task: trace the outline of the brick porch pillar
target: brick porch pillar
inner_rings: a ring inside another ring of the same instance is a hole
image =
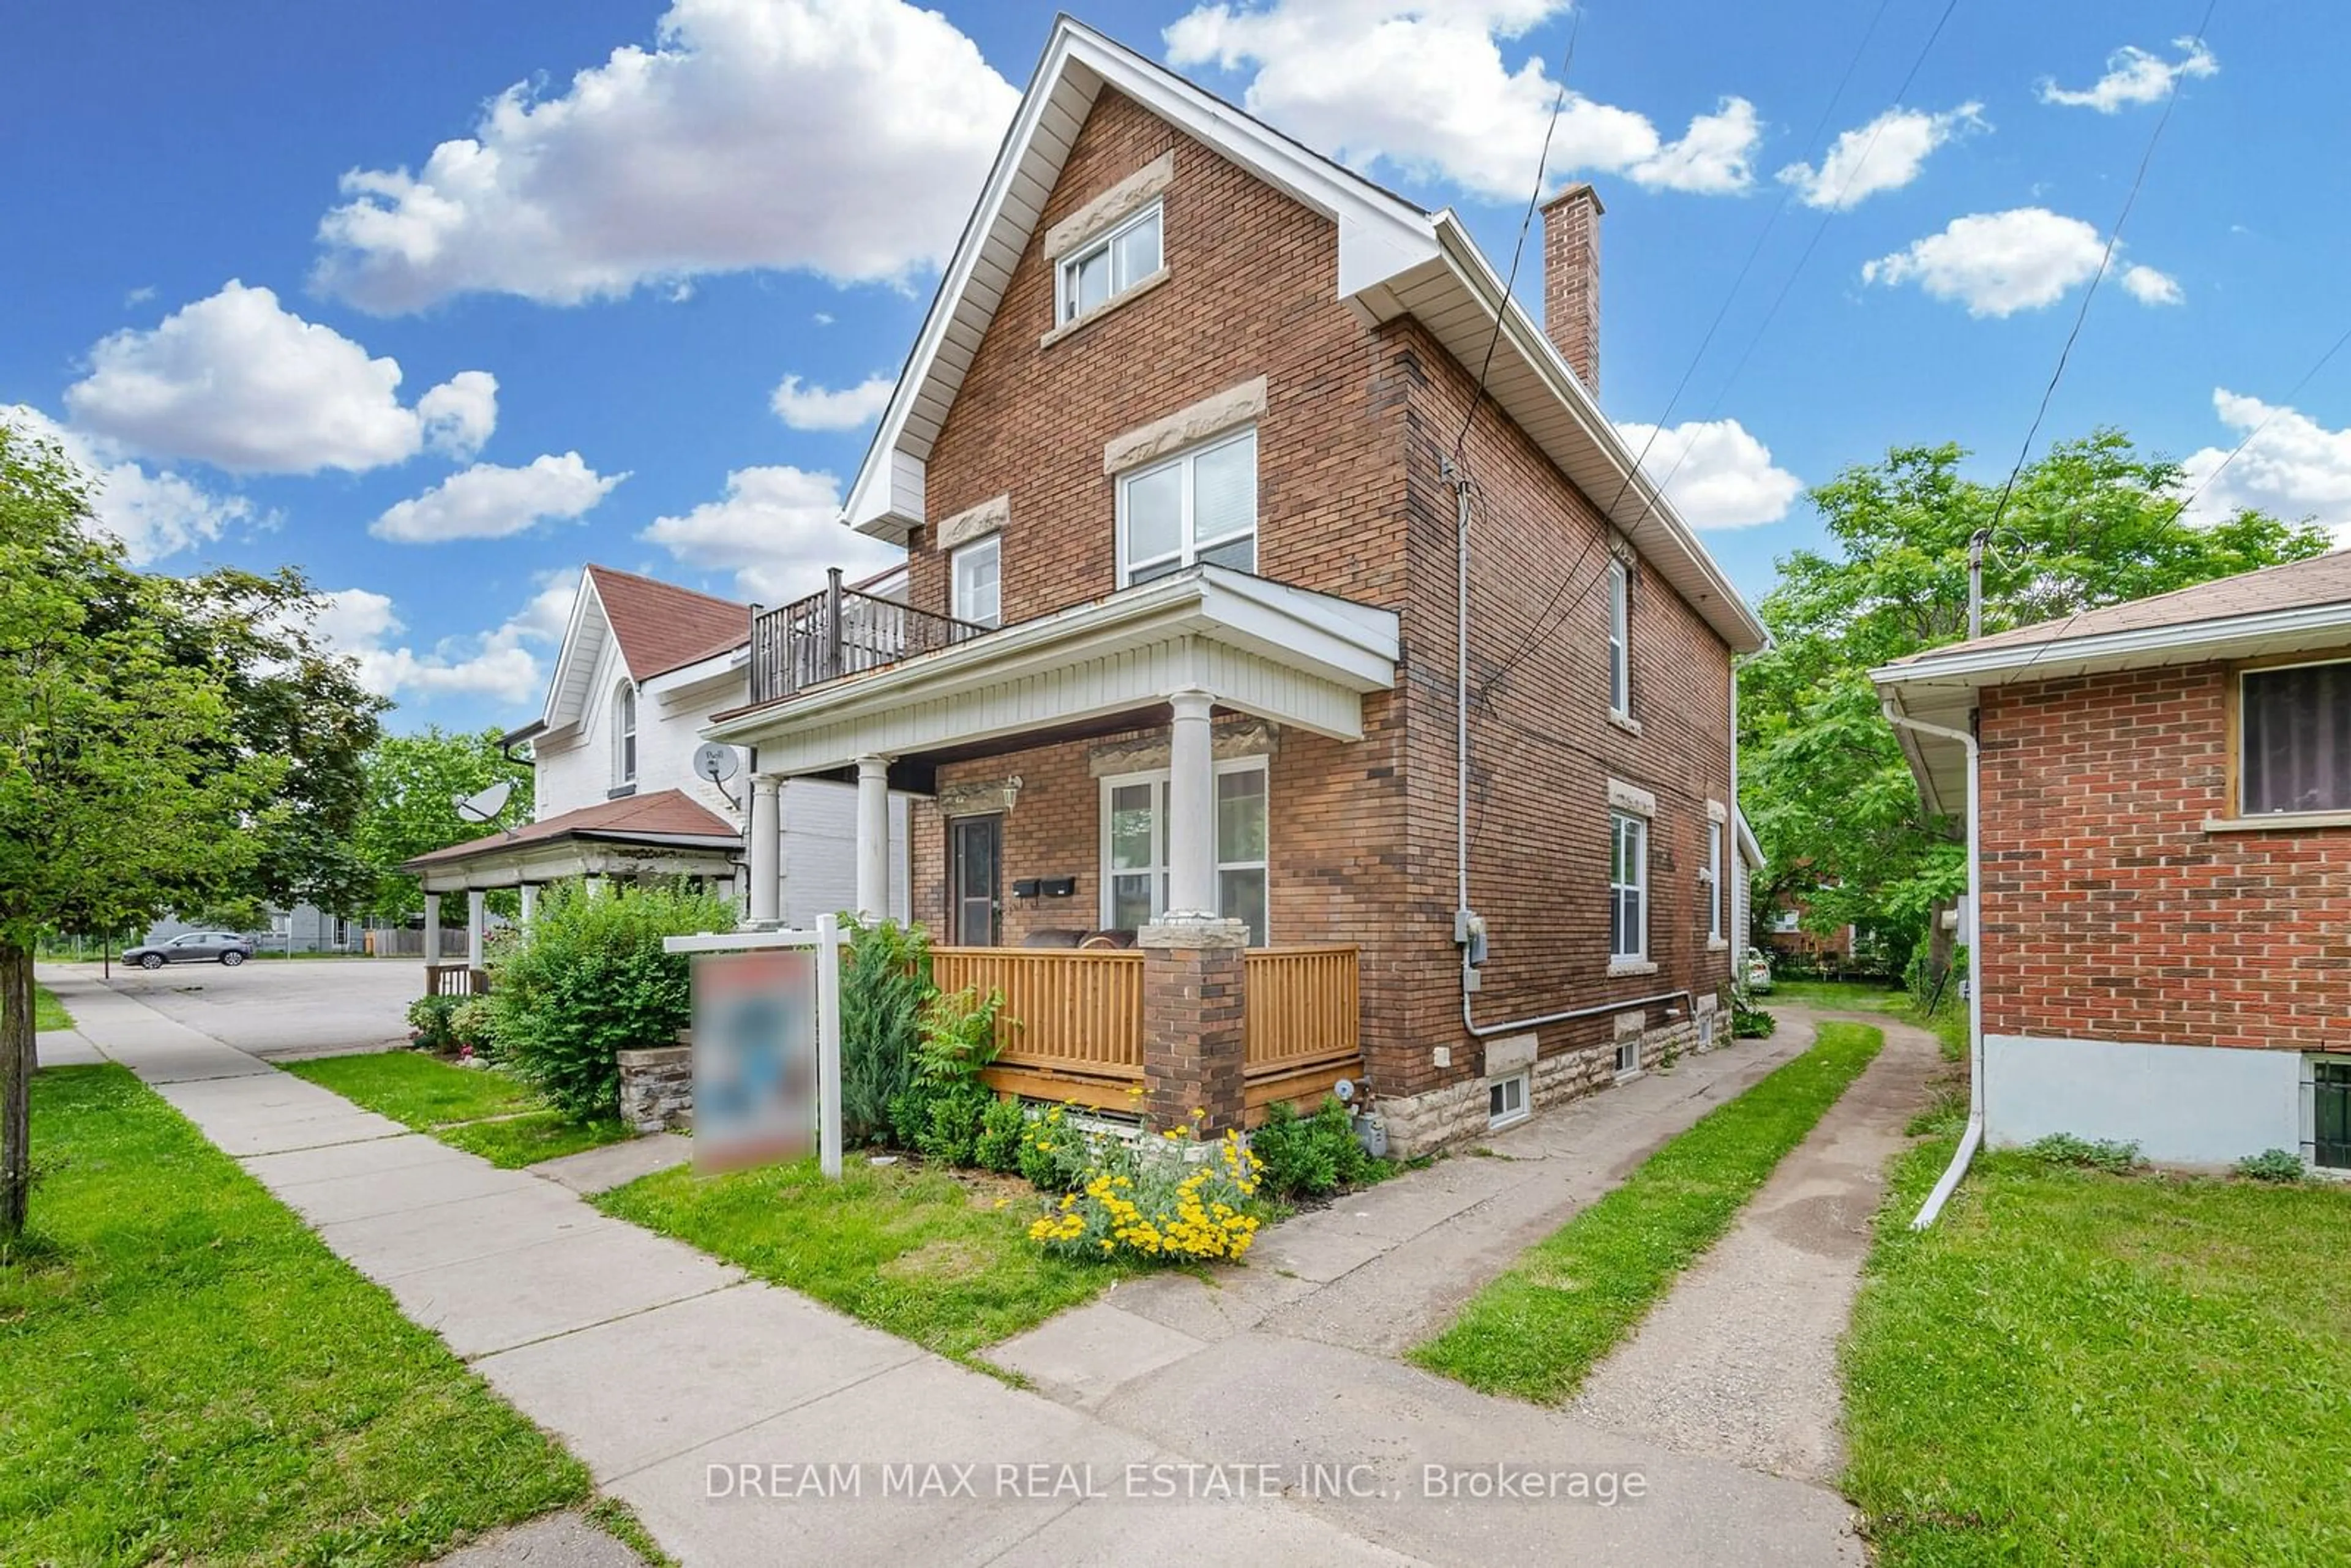
[[[1146,955],[1144,990],[1144,1114],[1153,1131],[1192,1124],[1196,1107],[1207,1113],[1198,1126],[1204,1136],[1241,1126],[1244,1109],[1244,953],[1248,929],[1242,922],[1215,918],[1167,919],[1143,926],[1136,940]]]

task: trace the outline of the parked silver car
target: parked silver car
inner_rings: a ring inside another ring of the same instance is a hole
[[[152,970],[171,963],[207,961],[235,967],[255,955],[257,944],[251,938],[233,933],[215,931],[193,931],[160,942],[128,949],[121,956],[121,961]]]

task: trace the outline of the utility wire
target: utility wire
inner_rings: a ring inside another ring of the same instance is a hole
[[[2174,112],[2185,73],[2175,73],[2124,202],[2106,241],[2098,270],[2091,278],[2012,467],[2001,488],[1988,529],[1996,531],[2085,324],[2089,309],[2119,246],[2122,231],[2137,199],[2157,146]],[[2040,644],[2020,668],[1997,684],[2004,685],[2018,680],[2053,646],[2063,639],[2088,607],[2083,604],[2071,612],[2053,637]],[[2217,0],[2209,0],[2193,37],[2194,45],[2200,47],[2217,5]]]
[[[2180,502],[2172,514],[2173,519],[2182,515],[2204,492],[2252,443],[2278,415],[2293,405],[2302,391],[2334,357],[2351,341],[2351,329],[2346,329],[2289,390],[2279,402],[2269,406],[2268,413]]]

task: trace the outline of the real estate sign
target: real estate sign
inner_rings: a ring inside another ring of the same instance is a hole
[[[806,1156],[812,1147],[818,1125],[819,957],[833,955],[820,947],[760,947],[746,951],[696,954],[693,970],[694,1166],[705,1175]]]

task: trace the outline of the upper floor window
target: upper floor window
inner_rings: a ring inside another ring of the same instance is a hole
[[[1611,560],[1608,570],[1609,641],[1609,700],[1612,712],[1629,717],[1631,714],[1629,683],[1629,629],[1630,572],[1623,560]]]
[[[991,628],[1001,625],[1000,535],[994,535],[960,547],[952,553],[952,616],[957,620]]]
[[[1081,250],[1062,259],[1059,268],[1057,321],[1066,324],[1088,314],[1160,270],[1163,261],[1163,204],[1156,201]]]
[[[1648,823],[1638,816],[1619,812],[1611,814],[1612,847],[1610,929],[1612,959],[1638,961],[1646,958],[1647,908],[1646,904],[1647,869],[1646,837]]]
[[[1724,940],[1723,863],[1725,842],[1725,824],[1710,821],[1708,824],[1707,858],[1700,878],[1707,902],[1708,921],[1708,936],[1710,943]]]
[[[2248,671],[2241,676],[2240,815],[2248,817],[2278,813],[2351,811],[2351,662]]]
[[[1250,427],[1123,476],[1118,488],[1120,585],[1125,586],[1165,576],[1202,560],[1250,572],[1256,570],[1257,491],[1257,436]]]
[[[619,688],[614,700],[613,778],[617,785],[633,784],[637,777],[637,695],[632,684],[624,682]]]

